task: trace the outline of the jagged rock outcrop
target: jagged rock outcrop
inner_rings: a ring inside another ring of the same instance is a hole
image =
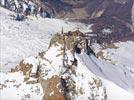
[[[64,96],[64,91],[63,93],[61,86],[62,88],[61,83],[61,78],[58,76],[53,76],[53,77],[47,80],[41,80],[41,84],[43,88],[44,93],[43,100],[66,100]]]
[[[100,99],[106,100],[107,96],[105,87],[104,87],[102,82],[99,78],[88,71],[85,67],[79,60],[75,54],[74,43],[75,45],[77,41],[77,48],[79,48],[82,50],[79,53],[83,52],[84,54],[85,44],[84,34],[79,31],[73,31],[75,32],[70,32],[62,34],[55,34],[52,38],[48,49],[46,52],[42,52],[36,57],[32,57],[25,59],[24,60],[20,62],[20,66],[19,67],[26,77],[25,82],[28,84],[33,84],[40,83],[43,89],[44,97],[43,95],[43,100],[69,100],[88,99],[97,99],[102,98]],[[32,77],[34,76],[39,76],[37,77]],[[51,53],[51,58],[50,56]]]

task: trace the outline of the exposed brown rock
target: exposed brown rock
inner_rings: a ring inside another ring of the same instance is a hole
[[[0,83],[0,90],[1,90],[7,87],[7,85],[3,84]]]
[[[25,64],[24,61],[25,60],[22,60],[19,65],[19,69],[23,72],[24,75],[29,74],[30,77],[31,68],[32,70],[32,65],[28,64],[29,63]]]
[[[43,80],[42,79],[41,84],[43,88],[44,93],[43,100],[65,100],[65,98],[62,91],[61,86],[60,80],[61,82],[61,80],[59,76],[53,76],[52,78],[45,80]]]
[[[52,38],[49,45],[49,49],[52,45],[58,46],[56,45],[61,44],[63,45],[64,41],[63,40],[65,37],[65,42],[68,50],[72,49],[74,45],[74,43],[76,39],[77,35],[78,36],[84,37],[84,34],[78,30],[74,31],[71,32],[70,30],[68,33],[64,33],[64,36],[59,34],[55,34]],[[62,48],[61,49],[62,51]]]
[[[110,49],[115,49],[120,48],[113,43],[110,44],[108,44],[104,45],[103,49],[112,48]]]

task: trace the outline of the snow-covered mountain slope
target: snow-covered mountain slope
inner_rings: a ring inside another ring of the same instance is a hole
[[[31,57],[24,59],[24,63],[28,63],[33,65],[32,71],[30,74],[30,76],[34,73],[40,61],[41,70],[40,83],[36,83],[34,84],[30,83],[30,80],[35,80],[36,82],[36,78],[31,78],[27,81],[23,82],[25,78],[21,72],[9,73],[6,74],[1,72],[2,77],[1,78],[1,90],[0,88],[1,98],[3,100],[7,100],[10,98],[19,100],[24,99],[29,100],[41,100],[43,95],[43,93],[42,89],[43,87],[44,93],[44,97],[47,96],[47,98],[42,100],[59,100],[59,99],[52,99],[51,96],[57,97],[57,95],[60,96],[60,94],[63,90],[61,88],[57,91],[61,91],[61,92],[57,94],[56,90],[51,87],[54,86],[54,82],[52,86],[48,87],[52,84],[50,82],[49,85],[45,84],[53,77],[57,77],[56,76],[60,77],[64,77],[68,83],[69,84],[73,86],[74,85],[75,87],[69,89],[70,93],[68,94],[71,98],[71,100],[88,100],[88,98],[99,100],[104,99],[106,94],[105,93],[105,89],[101,82],[101,80],[87,70],[86,66],[83,66],[78,60],[78,65],[75,71],[76,73],[76,75],[73,74],[71,70],[70,70],[65,73],[62,73],[66,71],[66,70],[67,69],[62,66],[62,55],[58,56],[57,55],[63,51],[61,51],[61,47],[60,45],[58,46],[53,46],[47,51],[43,57],[44,58],[40,58],[39,55],[37,58],[33,57]],[[69,57],[69,61],[74,59],[73,58],[73,57],[69,50],[67,56]],[[60,81],[59,80],[57,85],[56,83],[56,85],[57,89],[59,85],[61,85]],[[14,94],[10,95],[11,91],[14,91]],[[48,98],[47,94],[49,94],[50,96],[50,98]],[[50,54],[52,55],[50,58]],[[43,85],[45,85],[45,89],[44,87]],[[60,100],[64,100],[65,99],[61,99]],[[42,85],[42,88],[41,87],[40,85]],[[47,60],[45,59],[46,57],[47,59]],[[56,82],[56,80],[53,81]],[[51,63],[48,62],[50,61]],[[94,82],[96,81],[97,83]],[[29,82],[30,84],[27,83]],[[52,88],[53,90],[50,89]]]
[[[14,13],[7,10],[1,7],[0,8],[0,25],[1,29],[0,34],[0,43],[1,41],[0,50],[1,50],[0,57],[0,70],[3,71],[8,71],[12,68],[17,65],[17,64],[20,60],[29,56],[35,55],[39,52],[46,50],[48,46],[49,41],[52,35],[53,34],[54,34],[61,31],[63,26],[64,32],[73,30],[80,29],[84,31],[86,29],[87,31],[87,27],[84,25],[80,23],[72,23],[70,22],[57,19],[44,19],[40,18],[36,19],[35,17],[29,16],[29,18],[25,21],[20,22],[13,20],[14,17],[12,16],[16,16]]]
[[[40,84],[41,83],[33,84],[28,84],[25,82],[24,81],[24,77],[22,72],[9,73],[1,72],[0,73],[0,99],[3,100],[23,100],[21,99],[28,100],[41,100],[43,95],[43,90]]]
[[[79,57],[83,60],[81,61],[84,62],[89,69],[91,71],[95,74],[99,76],[109,80],[120,86],[120,87],[125,89],[126,90],[131,91],[129,92],[134,92],[133,85],[134,81],[133,72],[132,74],[129,70],[128,72],[128,69],[122,66],[116,66],[109,63],[105,62],[102,61],[97,59],[96,57],[92,56],[88,57],[87,55],[83,55]]]
[[[71,36],[65,36],[65,41],[67,46],[65,54],[66,54],[65,58],[65,66],[63,66],[64,44],[64,39],[63,35],[54,33],[61,32],[62,27],[64,28],[64,32],[75,30],[78,28],[82,31],[87,31],[88,27],[82,24],[78,23],[73,23],[61,20],[55,19],[48,19],[36,18],[29,16],[27,20],[20,22],[13,20],[14,13],[8,11],[0,7],[1,25],[1,32],[0,37],[1,43],[0,47],[1,51],[0,58],[0,100],[10,100],[8,99],[16,100],[63,100],[67,99],[76,100],[134,100],[133,88],[134,84],[133,61],[133,48],[134,42],[117,43],[118,48],[114,49],[108,48],[105,49],[97,48],[97,45],[94,46],[96,52],[103,51],[104,59],[99,59],[92,55],[88,55],[83,51],[85,51],[83,46],[81,54],[75,54],[75,58],[77,59],[77,63],[74,64],[74,55],[72,51],[75,40],[79,38],[77,35],[77,31]],[[7,72],[11,67],[15,68],[17,66],[12,72]],[[122,55],[126,53],[126,56]]]
[[[127,41],[125,42],[121,42],[115,43],[113,44],[113,48],[106,48],[98,50],[103,52],[103,57],[108,61],[116,65],[123,65],[123,66],[128,68],[129,71],[129,67],[133,72],[134,66],[134,61],[133,56],[134,58],[134,51],[133,53],[134,49],[134,42],[132,41]]]
[[[67,49],[66,53],[67,61],[66,67],[64,67],[62,63],[63,59],[63,46],[62,37],[59,38],[62,39],[57,42],[53,42],[51,45],[46,52],[41,53],[37,56],[35,57],[31,57],[24,59],[21,64],[20,62],[19,69],[22,71],[12,73],[8,73],[6,74],[1,72],[2,78],[1,85],[2,89],[0,91],[2,95],[2,99],[5,100],[9,98],[7,97],[10,97],[14,99],[14,97],[18,98],[18,100],[23,98],[24,99],[29,100],[29,99],[33,100],[38,99],[49,100],[47,99],[54,100],[60,100],[56,98],[60,98],[62,100],[63,100],[67,97],[68,97],[72,100],[86,100],[90,99],[97,100],[133,100],[134,96],[130,93],[125,90],[114,83],[113,84],[114,80],[109,81],[110,79],[108,78],[110,77],[115,78],[117,79],[116,82],[120,81],[118,78],[114,77],[114,75],[116,76],[114,72],[115,71],[120,71],[120,69],[118,69],[114,70],[112,66],[110,63],[111,66],[107,66],[108,64],[106,63],[101,64],[102,62],[92,55],[88,55],[83,52],[80,54],[76,54],[75,57],[79,63],[75,66],[71,66],[72,61],[74,60],[74,57],[71,51]],[[11,96],[10,94],[4,95],[3,94],[10,92],[13,88],[16,93],[15,93]],[[39,72],[40,76],[35,78],[35,75],[37,75],[38,66],[40,70]],[[109,70],[106,69],[106,67],[109,67]],[[52,42],[55,39],[53,38],[52,38]],[[22,91],[28,91],[26,92],[21,93],[23,92]],[[109,76],[109,77],[105,77],[103,76]],[[122,75],[119,76],[122,78]],[[29,91],[33,91],[34,92],[29,92]],[[71,67],[67,67],[70,65]],[[53,88],[56,87],[58,88]]]
[[[124,91],[123,87],[120,87],[119,84],[121,84],[123,86],[124,83],[121,81],[119,80],[121,80],[120,77],[121,77],[122,78],[123,76],[115,74],[117,70],[117,73],[119,69],[116,69],[116,70],[112,68],[112,67],[105,63],[101,64],[100,64],[99,60],[96,61],[95,57],[93,55],[89,56],[85,54],[80,54],[82,55],[77,55],[82,63],[84,64],[82,65],[85,65],[88,69],[89,70],[96,75],[100,77],[99,78],[103,81],[102,82],[104,85],[106,89],[107,93],[107,99],[110,100],[129,100],[134,99],[134,98],[133,94],[131,94],[125,90]],[[119,72],[118,74],[120,74]],[[118,75],[119,77],[117,77]]]
[[[90,67],[90,68],[95,74],[99,74],[101,76],[105,77],[105,78],[110,80],[112,81],[121,87],[129,91],[134,93],[134,51],[134,42],[132,41],[129,41],[125,42],[121,42],[115,43],[108,47],[108,46],[102,48],[96,45],[94,45],[94,49],[96,50],[96,54],[100,54],[99,55],[100,60],[95,58],[96,57],[90,57],[91,62],[93,61],[101,68],[100,72],[98,67],[97,71],[93,70],[95,69]],[[85,56],[82,58],[85,59]],[[88,60],[87,64],[89,62]],[[100,74],[101,71],[101,75]],[[102,74],[103,73],[105,74]]]

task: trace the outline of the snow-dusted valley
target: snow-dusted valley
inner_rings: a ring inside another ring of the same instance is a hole
[[[45,18],[30,16],[29,15],[25,21],[17,21],[14,19],[15,13],[4,8],[0,6],[0,99],[3,100],[134,100],[134,41],[117,42],[101,46],[97,43],[92,44],[91,48],[86,48],[86,37],[84,37],[85,33],[92,32],[91,25],[75,22],[70,22],[66,20]],[[74,44],[77,42],[79,49],[75,51]]]

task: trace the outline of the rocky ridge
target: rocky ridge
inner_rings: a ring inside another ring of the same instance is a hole
[[[80,33],[76,31],[77,32],[72,32],[71,39],[67,36],[65,34],[65,37],[61,34],[57,34],[53,36],[52,40],[50,41],[50,45],[47,51],[45,52],[39,53],[38,57],[24,59],[20,64],[19,67],[25,76],[26,82],[30,84],[34,82],[31,80],[31,77],[36,79],[35,83],[37,82],[41,83],[44,93],[43,100],[49,99],[52,100],[67,100],[82,99],[86,98],[85,99],[93,100],[92,99],[102,100],[106,100],[107,97],[106,90],[101,81],[98,77],[87,71],[86,72],[86,67],[81,64],[83,63],[80,63],[79,59],[75,58],[78,60],[78,65],[72,64],[72,62],[74,59],[73,52],[72,54],[73,47],[72,49],[76,37],[79,38],[81,37],[77,34],[81,34]],[[66,54],[67,58],[65,62],[65,66],[62,65],[64,51],[63,46],[64,45],[63,38],[65,38],[65,41],[67,43]],[[49,55],[51,52],[52,56],[50,58]],[[72,42],[67,42],[71,40],[72,38]]]

